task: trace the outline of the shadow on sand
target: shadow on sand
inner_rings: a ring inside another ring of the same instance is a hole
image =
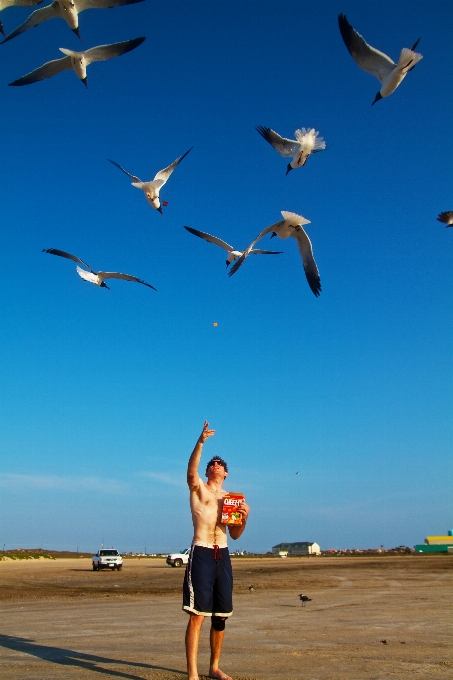
[[[169,668],[147,664],[121,660],[78,652],[73,650],[36,644],[33,640],[5,635],[0,635],[0,646],[19,652],[29,654],[42,660],[57,664],[64,666],[72,666],[118,678],[123,678],[131,680],[143,680],[141,676],[129,673],[101,667],[96,664],[122,664],[134,668],[152,669],[158,671],[166,671],[177,674],[182,677],[186,677],[186,673],[176,669]]]
[[[67,571],[78,572],[92,572],[92,568],[72,568]]]

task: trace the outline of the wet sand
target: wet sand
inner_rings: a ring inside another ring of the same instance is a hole
[[[233,559],[235,615],[228,621],[221,667],[236,680],[268,679],[349,680],[380,679],[404,676],[445,679],[453,677],[452,627],[453,556],[420,556],[276,559],[242,558]],[[163,559],[125,560],[122,572],[92,572],[90,560],[80,559],[0,562],[0,584],[1,592],[0,677],[15,680],[59,680],[111,678],[170,680],[185,678],[184,635],[187,617],[181,610],[181,588],[184,570],[168,568]],[[208,625],[205,621],[200,652],[200,673],[208,671]],[[298,593],[307,594],[313,600],[301,607]]]

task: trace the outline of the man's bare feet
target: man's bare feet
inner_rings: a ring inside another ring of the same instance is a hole
[[[218,680],[233,680],[232,678],[219,669],[214,670],[210,668],[208,676],[210,678],[214,678]]]

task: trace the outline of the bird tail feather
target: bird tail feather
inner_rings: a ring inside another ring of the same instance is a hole
[[[408,48],[402,48],[397,66],[398,67],[406,67],[410,66],[410,70],[424,57],[420,53],[414,52]]]
[[[301,225],[308,224],[311,222],[310,221],[301,216],[294,213],[285,211],[281,211],[281,213],[284,219],[293,222],[294,224]]]
[[[318,138],[319,132],[314,129],[308,129],[302,128],[295,131],[295,135],[298,142],[305,145],[310,148],[314,151],[321,150],[326,148],[326,144],[323,138],[321,137]]]
[[[70,50],[65,48],[59,48],[60,51],[66,55],[72,57],[76,57],[80,55],[80,53],[75,51]]]
[[[86,281],[92,282],[93,283],[96,277],[93,273],[85,271],[85,270],[81,268],[77,265],[76,270],[80,277]]]

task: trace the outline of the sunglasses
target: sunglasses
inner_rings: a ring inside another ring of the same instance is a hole
[[[210,463],[209,467],[213,467],[216,463],[217,464],[224,467],[224,465],[221,461],[215,460]]]

